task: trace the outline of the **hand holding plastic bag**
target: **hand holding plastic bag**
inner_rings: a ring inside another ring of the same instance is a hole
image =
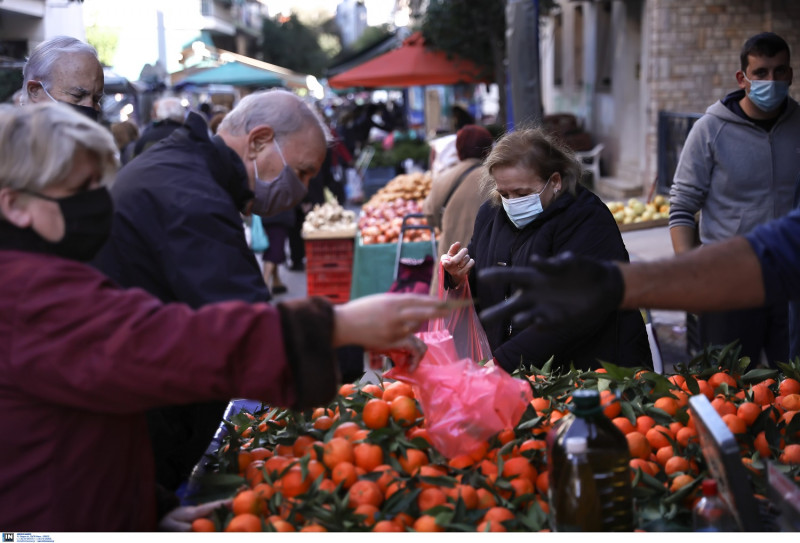
[[[476,361],[492,360],[491,349],[487,338],[474,307],[469,283],[465,280],[460,287],[455,289],[444,289],[444,268],[440,262],[439,266],[438,298],[445,303],[455,306],[448,316],[430,321],[428,325],[428,331],[448,330],[454,339],[456,348],[460,357]]]
[[[512,377],[499,367],[483,367],[472,360],[459,357],[452,337],[447,329],[417,334],[429,348],[416,370],[410,371],[408,366],[400,365],[391,369],[385,376],[411,383],[425,416],[426,426],[433,445],[444,456],[450,458],[476,450],[489,438],[501,430],[515,427],[532,398],[531,390],[528,383]]]

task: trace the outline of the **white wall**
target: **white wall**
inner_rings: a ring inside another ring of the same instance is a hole
[[[46,3],[44,17],[44,39],[46,40],[59,35],[67,35],[85,41],[85,34],[83,18],[83,5],[79,2],[67,2],[64,0],[47,0]]]
[[[598,31],[598,18],[601,5],[590,2],[570,2],[562,0],[562,41],[560,45],[562,57],[562,85],[554,85],[556,68],[554,59],[556,50],[554,17],[548,17],[542,28],[540,50],[542,61],[542,91],[546,114],[569,113],[576,115],[583,128],[591,134],[595,143],[604,143],[605,149],[602,156],[604,175],[616,177],[630,185],[644,184],[643,173],[646,169],[646,118],[642,97],[646,87],[643,76],[642,19],[642,0],[612,0],[609,22],[610,30]],[[613,55],[610,87],[600,85],[598,80],[603,51],[607,44],[599,42],[608,39]],[[582,58],[576,66],[574,46],[577,32],[582,32]],[[576,6],[582,6],[583,22],[579,23],[575,15]]]

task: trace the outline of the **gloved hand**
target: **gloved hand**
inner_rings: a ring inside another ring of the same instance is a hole
[[[556,257],[545,259],[533,256],[529,267],[492,268],[483,270],[477,275],[479,283],[499,283],[516,285],[520,288],[508,299],[482,311],[479,318],[485,323],[511,318],[514,327],[525,327],[534,323],[541,328],[555,328],[579,321],[591,321],[604,318],[619,307],[623,297],[624,287],[622,275],[618,266],[611,262],[599,261],[569,253],[565,253]]]

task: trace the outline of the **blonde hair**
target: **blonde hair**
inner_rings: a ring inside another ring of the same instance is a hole
[[[118,151],[111,133],[100,125],[62,103],[49,102],[21,107],[0,104],[0,165],[0,188],[25,189],[37,191],[58,184],[72,170],[76,149],[80,147],[96,155],[100,163],[103,176],[101,183],[107,185],[112,182],[118,167]]]
[[[493,169],[500,167],[520,167],[545,180],[549,179],[556,171],[560,174],[562,181],[562,188],[574,195],[576,186],[582,175],[582,168],[573,151],[552,135],[545,132],[540,127],[525,127],[506,134],[497,142],[484,162],[485,170],[484,187],[493,203],[499,206],[500,196],[496,189],[496,181],[493,176]]]

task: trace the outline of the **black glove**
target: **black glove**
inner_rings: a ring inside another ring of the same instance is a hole
[[[605,318],[608,314],[617,309],[622,300],[624,288],[621,272],[616,264],[565,253],[545,260],[535,256],[531,258],[530,267],[493,268],[482,270],[478,273],[478,283],[498,283],[515,285],[520,288],[506,300],[482,311],[479,316],[484,323],[511,318],[514,327],[525,327],[533,323],[542,328],[554,328],[582,321],[590,322]]]

